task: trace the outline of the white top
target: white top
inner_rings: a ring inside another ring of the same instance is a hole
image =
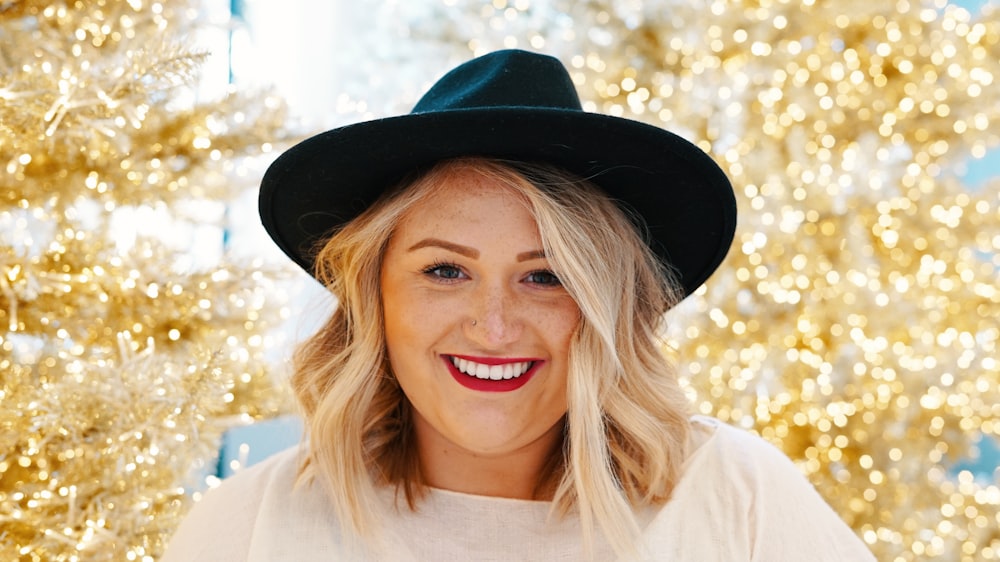
[[[686,462],[682,478],[667,505],[638,514],[643,527],[644,559],[660,561],[812,561],[816,562],[871,561],[876,560],[850,528],[841,521],[789,459],[764,440],[710,418],[696,417],[692,426],[700,445]],[[358,560],[358,554],[344,546],[334,512],[319,485],[294,487],[299,459],[294,448],[240,472],[206,494],[180,525],[162,562],[253,562]],[[391,512],[385,525],[390,553],[368,559],[446,562],[583,560],[581,533],[577,518],[548,522],[549,503],[478,496],[432,489],[415,514],[404,508]],[[611,550],[599,542],[594,560],[612,560]],[[382,500],[392,502],[392,494],[387,492]]]

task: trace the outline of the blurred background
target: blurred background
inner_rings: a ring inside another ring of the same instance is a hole
[[[274,248],[256,219],[256,185],[267,164],[288,145],[327,128],[408,111],[424,90],[453,65],[497,48],[522,48],[557,55],[569,68],[586,108],[667,127],[713,154],[734,181],[741,215],[736,240],[722,268],[699,292],[670,312],[667,352],[678,362],[695,410],[760,434],[786,452],[881,560],[1000,560],[1000,320],[1000,14],[996,1],[724,0],[359,0],[352,2],[259,0],[40,2],[14,0],[0,4],[0,367],[0,558],[7,560],[156,560],[177,522],[207,486],[299,440],[302,430],[285,384],[292,350],[335,306],[334,300]]]

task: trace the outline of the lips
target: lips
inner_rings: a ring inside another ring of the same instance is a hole
[[[451,360],[454,366],[460,371],[468,375],[481,379],[497,380],[517,378],[524,374],[532,365],[533,361],[522,361],[491,365],[458,357],[452,356]]]
[[[528,382],[544,361],[535,359],[523,358],[486,358],[450,355],[445,355],[444,359],[449,371],[455,380],[464,386],[474,390],[492,392],[505,392],[515,390]]]

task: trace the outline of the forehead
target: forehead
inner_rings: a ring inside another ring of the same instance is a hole
[[[467,167],[445,168],[421,180],[411,188],[426,192],[402,215],[397,230],[408,230],[446,227],[452,225],[459,229],[470,228],[475,225],[504,223],[508,228],[513,225],[529,229],[537,235],[537,227],[530,204],[521,187],[516,185],[514,178],[498,177],[494,174]]]

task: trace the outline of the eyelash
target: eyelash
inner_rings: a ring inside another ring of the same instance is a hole
[[[554,287],[561,286],[562,284],[558,276],[552,272],[546,269],[542,269],[533,271],[528,274],[529,277],[540,274],[550,276],[553,282],[547,283],[535,283],[548,287]]]
[[[436,261],[422,270],[422,274],[447,282],[452,282],[458,279],[458,277],[448,277],[442,276],[440,270],[445,269],[455,270],[460,276],[465,274],[457,264],[450,262]],[[544,269],[530,271],[526,276],[526,279],[540,274],[551,276],[552,283],[534,283],[534,284],[548,287],[561,286],[561,282],[558,277],[551,270]]]
[[[447,268],[452,269],[460,273],[463,273],[460,267],[453,263],[449,262],[435,261],[432,265],[422,270],[423,274],[437,278],[446,281],[452,281],[456,279],[455,277],[445,277],[441,276],[439,270]]]

